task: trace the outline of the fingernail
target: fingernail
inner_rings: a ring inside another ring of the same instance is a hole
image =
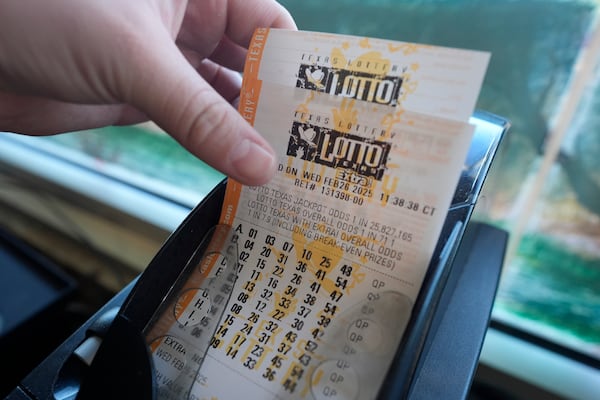
[[[265,183],[272,178],[275,171],[275,156],[271,151],[248,139],[244,139],[233,148],[229,155],[230,161],[237,173],[236,179],[245,184],[252,185],[260,185]]]

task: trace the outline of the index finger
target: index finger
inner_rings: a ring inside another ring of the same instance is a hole
[[[211,57],[214,61],[231,69],[240,70],[245,58],[245,52],[256,28],[263,27],[269,27],[287,29],[297,29],[294,21],[287,10],[274,0],[201,0],[189,2],[181,29],[177,37],[177,44],[195,52],[202,58]]]

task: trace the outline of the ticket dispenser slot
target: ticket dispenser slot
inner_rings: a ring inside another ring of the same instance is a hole
[[[174,379],[183,379],[184,387],[195,384],[195,374],[202,364],[201,357],[189,360],[168,331],[160,331],[160,322],[165,315],[177,319],[179,325],[204,323],[204,343],[209,343],[222,310],[216,305],[214,289],[218,291],[219,304],[226,304],[235,282],[235,236],[220,235],[228,239],[217,243],[223,250],[217,260],[227,266],[219,276],[206,276],[206,280],[193,287],[202,290],[191,292],[187,286],[186,270],[202,268],[204,254],[214,254],[214,238],[225,190],[223,181],[194,209],[167,241],[143,273],[78,330],[23,381],[6,399],[12,400],[23,399],[156,399],[161,384],[157,377],[166,385],[170,382],[165,376],[172,372]],[[468,372],[456,385],[468,388],[488,320],[502,260],[506,236],[494,228],[468,222],[501,139],[508,128],[507,120],[478,111],[470,121],[477,126],[462,174],[419,295],[409,316],[398,324],[406,326],[397,351],[392,356],[391,367],[383,372],[383,382],[370,398],[386,399],[399,398],[424,398],[421,389],[428,380],[423,374],[436,370],[432,365],[444,365],[435,355],[437,341],[448,339],[447,335],[460,335],[460,329],[447,330],[448,323],[444,315],[452,316],[452,301],[465,286],[461,282],[473,264],[471,253],[486,254],[487,245],[495,247],[493,260],[481,258],[491,265],[488,290],[478,294],[488,299],[473,317],[479,325],[479,335],[468,340],[473,344],[467,361],[458,356],[456,362],[468,362],[469,366],[459,367]],[[189,309],[184,324],[180,319],[178,299],[184,292],[190,294],[185,304],[193,300],[197,307]],[[358,335],[377,335],[364,321],[345,336],[356,342]],[[173,347],[172,353],[165,352],[163,371],[157,376],[157,359],[152,356],[161,345]],[[148,333],[158,328],[164,341],[148,346]],[[197,318],[195,313],[213,311],[212,319]],[[392,296],[381,305],[398,304],[403,300]],[[214,302],[208,309],[202,303],[203,296]],[[349,393],[360,392],[350,387],[358,383],[346,382]],[[182,399],[195,398],[184,391],[177,397]],[[203,354],[200,348],[195,354]]]

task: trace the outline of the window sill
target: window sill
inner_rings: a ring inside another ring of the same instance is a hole
[[[28,137],[7,133],[0,133],[0,209],[5,216],[0,224],[64,265],[86,275],[92,274],[102,285],[116,292],[127,282],[114,276],[135,276],[143,270],[167,237],[182,221],[194,205],[202,199],[204,195],[180,191],[168,185],[131,173],[116,166],[104,164],[90,157],[34,137]],[[74,248],[86,248],[98,256],[105,268],[89,261],[90,255],[84,256]]]

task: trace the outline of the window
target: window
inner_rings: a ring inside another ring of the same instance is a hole
[[[206,195],[224,176],[186,151],[169,136],[151,123],[134,126],[110,127],[65,135],[59,135],[43,138],[51,148],[56,144],[68,149],[74,153],[82,153],[95,160],[96,168],[105,169],[107,173],[115,175],[129,171],[133,172],[130,177],[139,176],[146,178],[151,178],[154,182],[144,185],[147,190],[165,196],[191,206],[195,205],[199,197],[191,194]],[[162,190],[158,189],[156,180],[169,187]],[[175,196],[171,191],[175,189],[180,194]]]

